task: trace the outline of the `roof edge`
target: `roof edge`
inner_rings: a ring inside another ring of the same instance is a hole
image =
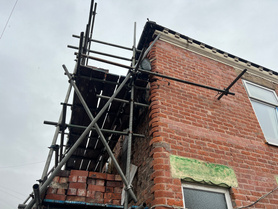
[[[161,34],[160,39],[169,43],[173,44],[177,46],[191,51],[197,53],[201,55],[223,63],[239,69],[248,69],[249,73],[262,77],[278,84],[278,73],[265,67],[259,65],[226,52],[206,44],[181,34],[157,24],[152,21],[148,21],[145,25],[141,36],[138,45],[138,49],[141,50],[146,47],[148,47],[149,43],[154,40],[155,37],[159,34]]]

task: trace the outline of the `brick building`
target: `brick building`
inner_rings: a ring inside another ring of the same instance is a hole
[[[129,206],[145,203],[148,208],[193,208],[243,208],[248,205],[252,208],[262,208],[273,209],[278,208],[278,193],[277,189],[278,175],[278,127],[277,112],[278,100],[276,95],[278,88],[278,73],[265,68],[163,27],[153,22],[147,22],[142,33],[137,49],[143,51],[152,43],[154,44],[146,55],[151,64],[151,72],[134,67],[132,74],[136,88],[134,99],[123,89],[116,98],[143,103],[142,107],[134,108],[133,130],[127,131],[125,135],[133,135],[131,154],[131,163],[136,166],[132,183],[132,188],[137,198],[137,203],[129,200]],[[79,145],[65,165],[65,170],[57,174],[49,186],[43,200],[43,205],[54,208],[89,207],[122,207],[122,181],[113,164],[98,140],[97,134],[92,132],[88,138],[95,139]],[[74,75],[79,76],[75,81],[95,118],[100,108],[97,103],[104,106],[98,95],[112,97],[112,91],[125,77],[117,77],[101,69],[81,66]],[[126,114],[130,114],[128,106],[121,106],[119,101],[113,103],[106,116],[100,119],[102,123],[108,121],[102,128],[106,129],[118,123],[116,131],[129,129]],[[122,169],[125,170],[126,137],[105,135]],[[77,125],[90,126],[90,117],[86,116],[86,111],[81,108],[80,102],[75,94],[72,110],[71,124]],[[71,147],[82,133],[77,127],[69,126],[69,140],[66,147]],[[120,119],[121,123],[111,122],[113,118]],[[102,168],[96,173],[94,167]],[[101,81],[103,85],[93,84]],[[138,51],[136,60],[140,60]],[[229,84],[233,84],[231,88],[227,90]],[[101,162],[109,162],[100,166]],[[98,148],[93,151],[92,146]]]
[[[153,40],[153,36],[161,34],[159,39],[151,50],[149,57],[152,62],[152,71],[164,75],[216,88],[227,87],[244,69],[248,70],[231,88],[235,95],[225,96],[218,100],[219,95],[210,89],[190,85],[159,77],[151,77],[150,82],[150,106],[148,114],[142,126],[149,131],[149,139],[134,141],[133,158],[134,162],[138,167],[138,178],[134,185],[140,186],[140,199],[147,202],[150,206],[199,208],[225,208],[224,205],[230,205],[226,208],[237,208],[250,205],[266,194],[277,188],[278,173],[277,154],[278,136],[277,101],[278,80],[277,73],[187,37],[151,22],[147,22],[139,45],[145,40]],[[251,208],[278,208],[278,193],[274,191]],[[135,149],[140,146],[145,149]],[[148,34],[148,39],[143,35]],[[147,159],[141,159],[142,155]]]

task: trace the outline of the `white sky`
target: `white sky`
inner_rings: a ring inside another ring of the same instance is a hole
[[[64,100],[68,83],[61,66],[64,63],[72,73],[74,62],[74,50],[68,49],[67,45],[78,45],[78,40],[71,37],[72,34],[78,34],[85,29],[88,18],[90,0],[50,0],[46,1],[26,0],[18,0],[17,4],[5,31],[0,41],[0,62],[1,66],[0,87],[0,192],[0,208],[6,209],[15,208],[24,201],[32,190],[32,186],[41,175],[55,128],[51,126],[43,125],[44,120],[57,121],[61,110],[60,102]],[[97,16],[94,31],[94,38],[100,40],[131,47],[133,42],[133,24],[137,21],[137,39],[138,41],[147,18],[175,31],[237,56],[273,70],[278,71],[278,46],[277,39],[278,35],[277,0],[175,0],[171,1],[159,0],[108,0],[104,1],[98,0]],[[0,0],[0,32],[2,32],[16,0]],[[125,71],[119,71],[111,66],[112,73],[125,74]],[[109,48],[104,48],[105,52],[118,53],[118,51],[109,51]],[[96,62],[92,65],[106,67]],[[93,49],[99,49],[98,45],[93,45]],[[124,55],[131,57],[130,53]]]

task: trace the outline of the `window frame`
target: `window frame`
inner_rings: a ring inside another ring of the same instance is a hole
[[[229,188],[217,186],[206,185],[204,184],[200,184],[188,182],[183,182],[182,185],[182,190],[183,200],[184,208],[186,209],[185,204],[184,192],[184,188],[200,190],[211,192],[214,192],[224,194],[226,202],[227,208],[228,209],[233,209],[232,202],[230,195]]]
[[[252,106],[254,112],[261,128],[262,130],[262,132],[264,132],[260,121],[257,115],[253,105],[252,102],[253,101],[257,102],[270,107],[273,107],[276,111],[277,123],[278,121],[278,97],[276,93],[273,89],[268,88],[257,84],[246,80],[243,80],[243,83],[247,93]],[[248,88],[248,84],[251,85],[252,85],[265,90],[273,93],[274,97],[277,101],[277,104],[275,104],[271,102],[265,100],[251,95],[250,91]],[[263,133],[267,144],[274,145],[274,146],[278,146],[278,140],[277,143],[271,142],[267,139],[264,133]]]
[[[261,102],[268,104],[272,106],[276,106],[277,108],[278,104],[278,98],[275,91],[272,89],[265,87],[249,81],[245,80],[243,80],[244,85],[250,99],[251,99]],[[245,84],[249,84],[265,90],[273,93],[274,96],[277,101],[277,104],[271,103],[273,102],[266,101],[262,99],[252,96],[249,90],[247,85]]]

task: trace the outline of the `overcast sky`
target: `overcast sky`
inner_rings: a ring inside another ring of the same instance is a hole
[[[64,99],[68,84],[61,65],[65,64],[72,73],[74,63],[74,50],[67,48],[67,45],[78,45],[78,39],[72,38],[72,34],[78,34],[85,29],[88,18],[90,0],[50,0],[46,1],[28,0],[0,0],[0,29],[1,35],[16,1],[16,6],[0,41],[0,66],[1,70],[0,83],[0,173],[0,209],[6,209],[17,208],[18,204],[23,202],[32,191],[32,186],[41,176],[48,151],[55,129],[51,126],[43,125],[43,120],[58,121],[61,108],[60,104]],[[137,21],[137,39],[138,41],[147,18],[182,34],[237,56],[278,72],[278,45],[277,41],[278,33],[278,0],[174,0],[170,1],[162,0],[97,0],[98,6],[93,38],[126,46],[131,47],[133,42],[133,24]],[[125,75],[125,71],[110,67],[111,72]],[[131,57],[131,53],[115,52],[126,56]],[[95,62],[93,66],[107,67]],[[98,45],[93,45],[93,49],[99,49]],[[104,48],[105,52],[112,52],[108,48]]]

